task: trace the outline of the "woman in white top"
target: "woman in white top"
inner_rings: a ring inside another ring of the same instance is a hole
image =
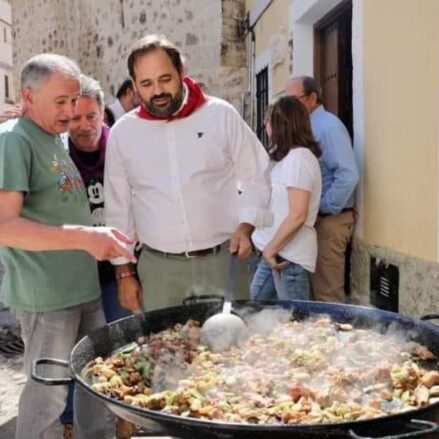
[[[298,99],[291,97],[283,97],[273,105],[266,124],[267,131],[272,147],[270,154],[273,164],[271,171],[271,181],[272,191],[271,208],[273,216],[272,226],[254,230],[252,237],[255,246],[263,253],[252,282],[250,291],[252,299],[261,300],[273,298],[273,280],[276,295],[279,300],[290,300],[294,299],[309,300],[310,294],[309,272],[314,272],[317,255],[317,238],[314,226],[319,209],[322,183],[318,158],[321,154],[318,143],[313,139],[308,112]]]

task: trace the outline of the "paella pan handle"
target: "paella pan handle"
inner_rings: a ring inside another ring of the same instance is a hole
[[[420,319],[423,320],[428,321],[426,320],[431,320],[435,319],[439,320],[439,314],[426,314],[428,315],[421,316]]]
[[[224,301],[224,297],[219,295],[211,294],[207,294],[205,295],[192,295],[187,297],[182,300],[182,304],[186,306],[194,305],[202,303],[214,304],[218,304],[222,305]]]
[[[424,420],[420,420],[412,419],[409,423],[419,430],[418,431],[396,435],[386,436],[378,438],[376,439],[397,439],[406,438],[419,437],[438,431],[439,427],[437,423]],[[371,437],[360,436],[356,434],[353,430],[349,430],[349,437],[355,439],[375,439]]]
[[[68,361],[54,359],[48,358],[40,358],[32,361],[31,375],[32,379],[43,384],[48,385],[66,385],[70,384],[73,380],[72,378],[49,378],[43,377],[38,374],[37,370],[39,365],[52,365],[59,366],[66,369],[69,369],[69,365]]]

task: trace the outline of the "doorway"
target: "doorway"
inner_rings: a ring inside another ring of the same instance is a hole
[[[339,117],[345,125],[353,139],[353,117],[352,92],[352,0],[346,0],[316,23],[314,27],[314,68],[315,76],[322,88],[325,108]]]

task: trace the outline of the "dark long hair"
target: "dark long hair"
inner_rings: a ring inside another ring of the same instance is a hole
[[[281,97],[273,106],[271,110],[270,122],[272,131],[270,140],[273,147],[270,153],[271,158],[275,161],[280,161],[288,154],[290,150],[299,147],[304,147],[309,149],[317,158],[322,154],[318,143],[314,138],[311,129],[309,114],[307,110],[300,100],[294,97]]]

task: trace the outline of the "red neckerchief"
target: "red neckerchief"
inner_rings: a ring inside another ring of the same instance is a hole
[[[143,103],[140,106],[136,111],[137,114],[140,118],[150,120],[162,120],[171,121],[177,119],[185,118],[192,114],[195,110],[202,106],[207,100],[207,96],[203,92],[199,84],[190,77],[186,77],[182,80],[187,87],[188,93],[187,101],[183,106],[177,113],[172,115],[168,117],[158,117],[151,114],[145,107]]]

